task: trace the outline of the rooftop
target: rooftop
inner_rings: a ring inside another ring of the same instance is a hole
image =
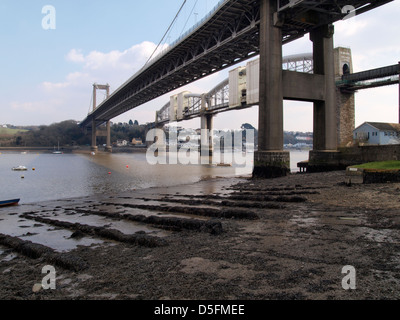
[[[366,122],[363,124],[368,124],[381,131],[391,131],[400,132],[400,124],[396,123],[389,123],[371,122]],[[357,127],[359,128],[362,126],[361,124],[361,126]]]

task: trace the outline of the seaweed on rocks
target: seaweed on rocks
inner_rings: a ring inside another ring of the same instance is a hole
[[[42,258],[50,263],[63,268],[77,272],[88,268],[88,263],[81,258],[75,255],[67,253],[58,253],[53,249],[49,247],[39,244],[34,243],[14,237],[8,235],[0,234],[0,244],[10,248],[15,251],[29,258],[36,259]]]
[[[175,213],[195,215],[212,217],[216,218],[237,219],[245,219],[254,220],[259,219],[259,216],[253,211],[238,208],[220,209],[204,207],[199,207],[171,206],[149,205],[136,204],[118,203],[118,205],[123,206],[129,208],[149,210],[154,211],[158,211],[170,213]],[[108,203],[104,202],[103,205],[117,205],[114,203]]]
[[[160,238],[147,235],[135,234],[128,235],[123,233],[118,230],[113,229],[109,229],[105,227],[95,227],[78,223],[73,223],[62,221],[27,215],[23,215],[24,218],[29,219],[59,227],[75,231],[79,231],[85,234],[89,235],[102,237],[111,240],[143,246],[150,247],[155,247],[166,246],[167,244],[166,240]]]
[[[199,231],[206,232],[216,235],[221,234],[223,231],[222,225],[220,221],[212,220],[206,221],[195,219],[172,217],[147,216],[141,215],[114,213],[112,212],[96,211],[80,209],[76,212],[82,213],[86,213],[105,217],[115,219],[120,219],[142,223],[151,225],[155,227],[168,230],[179,231],[183,229]]]

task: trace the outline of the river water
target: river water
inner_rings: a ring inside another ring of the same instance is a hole
[[[193,183],[214,177],[230,177],[251,175],[253,165],[245,167],[241,166],[224,167],[213,165],[190,164],[186,165],[164,165],[160,164],[152,165],[148,163],[145,153],[120,154],[107,154],[99,153],[94,156],[90,154],[47,154],[30,152],[26,153],[13,153],[1,152],[0,157],[0,200],[20,198],[22,203],[36,203],[42,201],[89,196],[97,194],[116,194],[130,190],[157,187],[165,187]],[[308,159],[308,152],[295,151],[291,153],[291,162],[292,171],[297,171],[296,162]],[[14,171],[10,169],[21,165],[27,167],[28,171]],[[248,158],[251,163],[253,155],[249,153]]]

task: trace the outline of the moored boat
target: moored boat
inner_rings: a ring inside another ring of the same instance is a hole
[[[13,167],[12,170],[15,171],[27,171],[27,167],[23,166],[19,166],[17,167]]]
[[[8,200],[0,201],[0,207],[10,206],[17,205],[19,203],[20,199],[15,199],[11,200]]]

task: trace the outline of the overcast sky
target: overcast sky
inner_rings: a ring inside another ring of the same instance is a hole
[[[0,0],[1,77],[0,114],[0,124],[29,125],[49,124],[71,119],[79,121],[85,118],[91,107],[92,85],[110,83],[112,92],[143,66],[158,44],[182,4],[183,0],[152,0],[142,1],[130,0],[98,1],[80,0],[45,0]],[[400,61],[400,1],[396,0],[386,5],[357,17],[336,24],[335,46],[351,47],[353,55],[354,72],[395,64]],[[398,122],[399,87],[395,85],[376,89],[361,91],[356,95],[356,126],[366,121]],[[181,35],[183,31],[197,22],[217,4],[218,0],[188,0],[176,24],[166,39],[166,43],[171,43]],[[285,131],[312,131],[312,103],[285,102]],[[221,114],[215,118],[215,128],[240,128],[241,123],[248,122],[258,127],[258,107]],[[155,121],[155,112],[167,102],[171,93],[128,112],[112,121],[127,122],[131,119],[143,123]],[[229,75],[227,70],[177,90],[199,93],[207,92]],[[284,55],[311,52],[311,43],[307,37],[284,46]],[[46,5],[52,5],[56,11],[54,30],[43,28],[43,18],[46,23],[49,11],[41,12]],[[196,119],[183,124],[197,129],[200,125],[200,120]],[[105,96],[100,94],[99,101]]]

